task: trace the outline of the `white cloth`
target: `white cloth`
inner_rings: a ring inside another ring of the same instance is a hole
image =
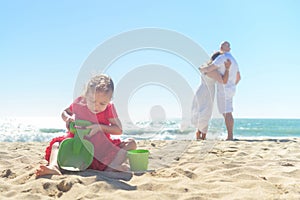
[[[217,59],[212,63],[217,66],[218,66],[218,70],[221,75],[224,75],[225,71],[225,67],[224,62],[228,59],[230,59],[231,63],[230,69],[229,70],[229,74],[228,81],[225,85],[223,84],[217,83],[217,100],[219,112],[222,114],[233,112],[233,97],[235,94],[236,88],[236,84],[237,73],[239,70],[238,64],[237,63],[233,56],[228,52],[221,55],[217,57]]]
[[[215,93],[215,83],[216,81],[202,74],[201,79],[201,84],[197,90],[193,100],[191,121],[194,126],[199,130],[204,133],[207,133],[209,121],[212,115],[213,106]]]

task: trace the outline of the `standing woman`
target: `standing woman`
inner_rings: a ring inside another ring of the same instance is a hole
[[[192,109],[192,124],[197,128],[196,133],[196,140],[206,140],[206,134],[208,130],[208,125],[211,118],[213,107],[215,92],[215,84],[217,80],[220,83],[226,83],[228,79],[228,73],[225,73],[222,77],[217,70],[215,70],[208,73],[201,75],[201,84],[197,91],[193,100]],[[211,57],[210,61],[205,65],[210,65],[218,56],[223,53],[217,50]],[[230,69],[231,62],[228,60],[224,62],[227,69]]]

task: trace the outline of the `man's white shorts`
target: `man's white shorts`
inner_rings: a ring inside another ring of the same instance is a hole
[[[229,113],[233,112],[233,97],[235,93],[235,91],[231,90],[224,90],[224,87],[220,88],[218,88],[217,95],[217,101],[218,109],[221,114]]]

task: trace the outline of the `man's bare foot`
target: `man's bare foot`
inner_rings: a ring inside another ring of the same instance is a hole
[[[128,165],[123,164],[123,165],[116,166],[112,167],[113,166],[108,166],[105,170],[105,171],[112,172],[124,172],[129,171],[130,167],[129,169]]]
[[[233,141],[233,138],[227,138],[226,141]]]
[[[204,140],[206,139],[206,133],[202,133],[202,135],[201,139]]]
[[[62,175],[62,174],[57,166],[52,166],[40,165],[40,168],[36,170],[35,175],[36,173],[36,177],[39,177],[45,175]]]

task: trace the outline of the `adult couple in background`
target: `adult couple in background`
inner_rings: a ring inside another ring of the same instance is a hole
[[[225,122],[227,130],[227,140],[233,140],[233,133],[234,121],[232,113],[233,111],[233,104],[232,100],[235,93],[236,87],[241,78],[237,62],[231,54],[230,42],[225,41],[220,44],[220,50],[212,55],[210,61],[205,65],[200,67],[201,77],[201,84],[197,91],[193,101],[192,112],[192,124],[197,128],[196,135],[196,140],[200,139],[205,140],[208,129],[209,122],[212,116],[214,99],[215,93],[215,85],[217,85],[217,103],[219,112],[224,116]]]

